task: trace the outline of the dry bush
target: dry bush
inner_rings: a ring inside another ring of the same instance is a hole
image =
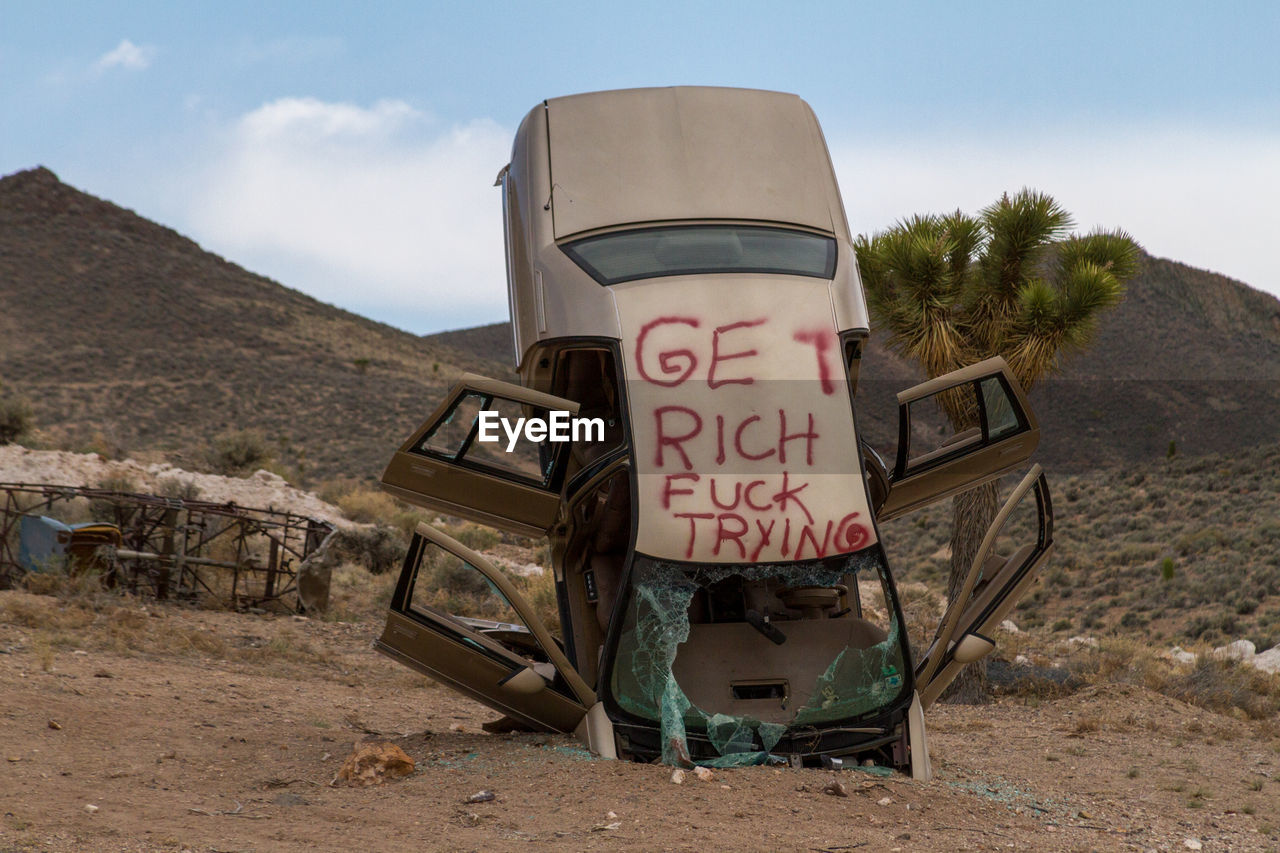
[[[139,493],[140,487],[136,480],[126,474],[113,474],[115,473],[101,477],[96,485],[99,489],[116,492],[129,493]]]
[[[214,438],[204,454],[205,461],[214,472],[226,476],[233,476],[252,472],[269,464],[274,460],[269,444],[263,434],[255,430],[237,430],[223,433]]]
[[[1205,709],[1253,719],[1265,719],[1280,712],[1280,675],[1270,674],[1234,660],[1220,660],[1202,653],[1193,667],[1181,666],[1157,655],[1149,644],[1127,639],[1102,640],[1098,651],[1073,657],[1068,667],[1072,672],[1092,684],[1118,683],[1135,684]]]
[[[379,622],[385,619],[398,578],[398,573],[393,572],[372,576],[364,566],[349,562],[344,562],[334,568],[331,574],[329,608],[323,617],[334,621],[353,622]]]
[[[155,487],[155,494],[164,497],[195,501],[200,499],[202,493],[200,488],[194,481],[177,476],[162,478]]]
[[[2,396],[0,400],[0,445],[16,443],[27,437],[33,428],[33,412],[31,406],[25,399],[11,396]]]
[[[545,569],[540,574],[516,577],[516,584],[521,594],[531,606],[539,620],[554,634],[558,634],[561,627],[558,601],[553,571]]]
[[[365,527],[345,528],[336,531],[329,547],[336,563],[355,563],[364,567],[370,573],[376,575],[398,572],[407,551],[407,542],[398,530],[385,524]]]
[[[338,497],[335,503],[350,520],[360,523],[376,523],[385,524],[391,522],[401,511],[395,500],[386,493],[375,489],[357,488]]]
[[[908,636],[913,653],[918,656],[923,654],[932,640],[934,632],[941,619],[945,609],[945,602],[942,596],[923,583],[904,583],[898,586],[898,593]]]
[[[1241,713],[1251,719],[1265,719],[1280,712],[1280,676],[1268,673],[1234,660],[1218,660],[1202,654],[1191,671],[1176,673],[1169,678],[1162,692],[1185,702],[1223,713]]]

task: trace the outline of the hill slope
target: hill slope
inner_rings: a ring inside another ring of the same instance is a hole
[[[1163,459],[1172,440],[1181,454],[1223,453],[1280,440],[1280,300],[1231,279],[1165,259],[1145,256],[1142,270],[1129,285],[1127,300],[1101,321],[1094,347],[1064,361],[1061,374],[1034,387],[1030,398],[1042,425],[1041,458],[1054,465],[1082,471],[1099,464]],[[861,370],[858,414],[860,430],[886,458],[897,445],[896,393],[923,379],[919,370],[883,347],[883,337],[874,334]],[[478,358],[493,352],[496,342],[505,342],[504,354],[510,350],[509,324],[502,323],[428,337]]]
[[[47,443],[70,449],[158,450],[190,457],[225,429],[260,428],[276,443],[281,460],[316,477],[377,475],[392,450],[437,403],[448,381],[463,369],[510,378],[511,338],[506,323],[421,338],[324,304],[225,261],[171,230],[63,184],[46,168],[0,178],[0,380],[30,398]],[[1148,258],[1125,303],[1102,322],[1096,347],[1068,364],[1062,376],[1038,386],[1031,396],[1044,426],[1043,458],[1057,466],[1084,469],[1101,463],[1162,459],[1171,439],[1182,453],[1221,452],[1275,441],[1280,431],[1280,301],[1229,279],[1167,260]],[[918,372],[874,341],[864,363],[859,427],[883,453],[891,452],[896,439],[895,393],[920,378]]]
[[[75,449],[93,444],[196,454],[218,433],[235,428],[258,428],[277,444],[279,457],[318,476],[378,474],[392,450],[438,401],[450,376],[475,364],[447,347],[330,306],[229,263],[173,231],[61,183],[48,169],[36,169],[0,179],[0,379],[31,399],[38,424],[51,443]]]

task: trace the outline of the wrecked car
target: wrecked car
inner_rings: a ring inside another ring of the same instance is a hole
[[[499,711],[518,726],[575,733],[600,756],[724,766],[782,761],[812,765],[853,758],[930,776],[924,712],[964,665],[992,651],[989,634],[1023,593],[1052,548],[1052,516],[1045,477],[1034,466],[997,515],[965,584],[926,644],[913,650],[880,532],[882,523],[1019,468],[1036,448],[1040,430],[1021,388],[998,357],[899,393],[899,442],[888,465],[859,438],[854,405],[869,322],[848,226],[824,138],[811,108],[795,95],[741,89],[674,87],[585,94],[547,100],[526,115],[501,174],[510,307],[518,385],[467,374],[392,457],[382,487],[405,501],[512,533],[548,538],[559,624],[546,624],[494,562],[427,524],[417,527],[377,649]],[[940,394],[964,399],[976,426],[957,434],[937,426]],[[475,594],[441,596],[441,585]]]

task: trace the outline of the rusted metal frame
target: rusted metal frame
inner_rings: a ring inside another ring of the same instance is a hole
[[[164,547],[174,533],[182,533],[182,557],[198,557],[211,542],[231,531],[235,538],[236,565],[221,564],[232,573],[233,602],[260,603],[278,599],[296,588],[296,576],[288,556],[303,560],[322,543],[333,528],[329,523],[285,511],[267,510],[201,501],[192,501],[93,488],[21,484],[0,484],[5,496],[4,509],[0,516],[0,564],[18,565],[9,539],[21,516],[40,510],[51,510],[56,503],[82,497],[92,501],[109,502],[125,539],[145,549],[161,536],[160,550],[176,552],[177,548]],[[145,560],[135,559],[118,561],[120,578],[136,592],[145,575],[157,595],[164,596],[164,583],[155,584]],[[204,579],[184,565],[174,590],[180,594],[188,590],[198,594],[197,586],[221,601],[222,597]],[[267,538],[270,551],[267,567],[251,565],[248,558],[250,536]],[[262,596],[240,588],[241,579],[248,583],[255,572],[265,572],[267,576]],[[170,512],[186,510],[186,524],[176,524]],[[210,536],[216,518],[225,518],[228,522]],[[23,505],[22,495],[39,496],[33,503]],[[193,545],[190,530],[200,531]]]

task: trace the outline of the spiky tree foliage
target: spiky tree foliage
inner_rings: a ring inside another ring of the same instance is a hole
[[[974,217],[961,213],[913,216],[872,237],[861,236],[854,242],[868,303],[877,327],[888,333],[887,346],[920,365],[931,378],[986,358],[1002,355],[1023,388],[1029,391],[1039,380],[1057,369],[1061,354],[1084,348],[1092,338],[1099,315],[1123,299],[1125,284],[1137,271],[1141,248],[1123,231],[1069,234],[1074,224],[1069,213],[1047,194],[1025,189],[1011,197],[1007,194]],[[953,501],[952,551],[949,594],[955,595],[997,510],[997,488],[994,482],[959,495]],[[961,701],[980,701],[986,694],[982,666],[972,666],[958,680],[950,695]],[[955,396],[940,401],[956,432],[972,426],[975,415]]]

